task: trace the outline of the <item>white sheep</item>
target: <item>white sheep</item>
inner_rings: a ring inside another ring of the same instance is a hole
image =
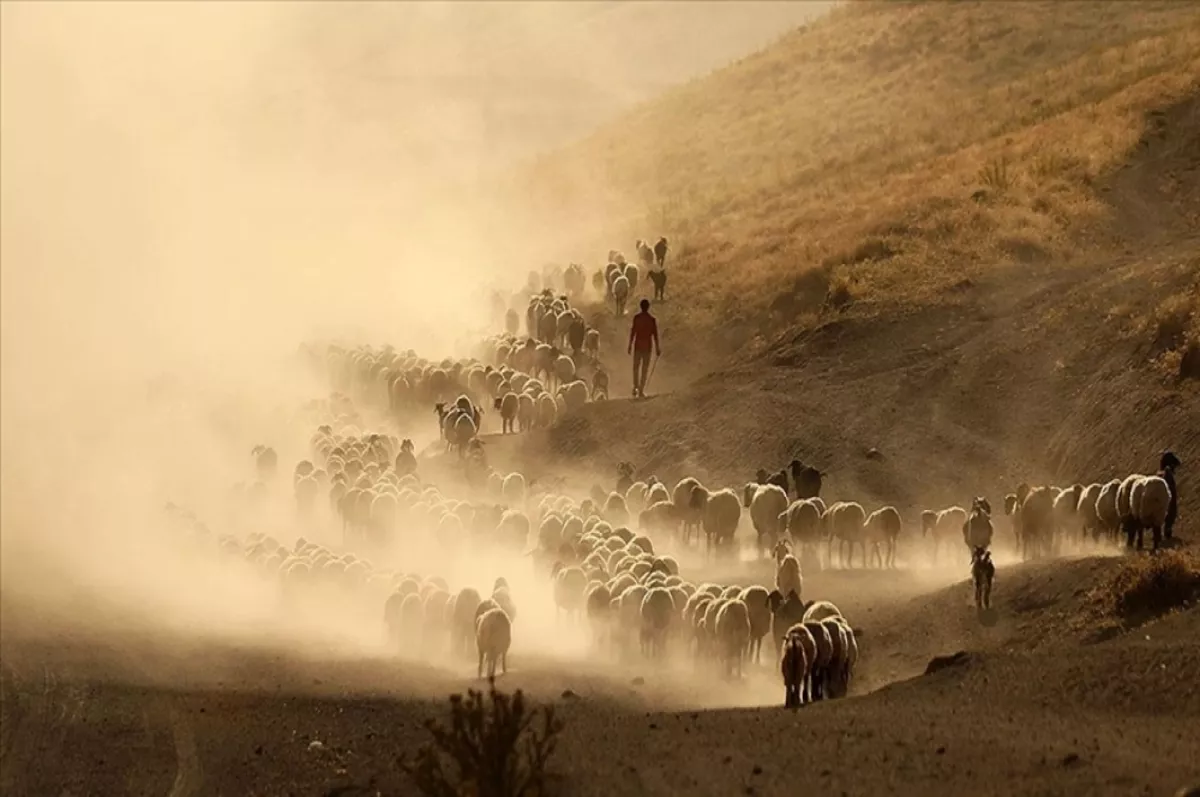
[[[614,304],[615,316],[620,317],[625,314],[625,308],[630,292],[630,281],[623,275],[617,275],[612,282],[611,291]]]
[[[1059,490],[1055,496],[1053,507],[1055,522],[1055,536],[1058,546],[1074,538],[1077,540],[1082,528],[1078,510],[1084,487],[1078,483],[1070,487]]]
[[[803,579],[799,562],[796,557],[789,553],[783,556],[777,564],[775,578],[776,589],[785,596],[793,592],[801,598],[803,594]]]
[[[1084,540],[1090,535],[1094,543],[1098,541],[1102,526],[1097,509],[1097,503],[1104,485],[1097,483],[1093,483],[1084,487],[1080,495],[1077,507],[1077,514],[1080,521]]]
[[[739,679],[742,675],[742,664],[745,652],[748,648],[751,635],[751,629],[748,607],[743,601],[734,599],[723,603],[716,616],[716,634],[723,673],[728,675],[733,671]],[[733,495],[735,502],[737,497]]]
[[[858,544],[862,546],[864,568],[867,565],[864,524],[866,520],[866,513],[862,506],[855,502],[838,502],[829,507],[825,516],[830,541],[829,560],[832,566],[832,540],[838,539],[839,559],[843,567],[852,567],[854,544]],[[846,555],[846,545],[849,545],[849,556]]]
[[[577,380],[567,382],[559,387],[559,393],[564,400],[567,411],[576,411],[582,408],[587,403],[590,391],[586,382],[576,379]]]
[[[1172,497],[1169,485],[1164,478],[1157,476],[1149,476],[1141,479],[1134,486],[1131,497],[1131,516],[1133,525],[1129,536],[1136,534],[1136,545],[1139,550],[1143,547],[1145,528],[1151,528],[1153,545],[1156,551],[1162,543],[1162,535]]]
[[[511,620],[502,608],[492,608],[482,614],[475,622],[475,633],[478,656],[478,677],[483,678],[485,662],[489,678],[495,677],[497,663],[499,663],[503,673],[507,673],[507,653],[511,644]]]
[[[937,512],[932,527],[926,530],[931,532],[933,546],[932,553],[932,560],[936,565],[939,549],[943,542],[947,542],[955,536],[961,533],[962,526],[967,521],[967,511],[960,507],[954,506]]]
[[[738,597],[747,606],[751,632],[748,653],[748,658],[757,664],[761,659],[762,638],[770,632],[772,617],[769,594],[765,587],[755,585],[742,589]]]
[[[641,629],[641,638],[643,654],[650,658],[660,658],[665,654],[667,637],[670,631],[672,621],[676,612],[671,594],[666,588],[656,587],[647,591],[640,605]]]
[[[510,506],[519,507],[524,505],[526,498],[526,483],[523,474],[517,472],[513,472],[503,477],[501,492],[502,499]]]
[[[809,696],[811,700],[821,700],[827,698],[827,689],[831,665],[833,661],[833,641],[828,631],[821,621],[805,621],[805,626],[812,635],[816,645],[816,656],[810,664],[810,677]]]
[[[786,534],[794,544],[799,544],[802,554],[806,551],[815,552],[815,548],[822,535],[822,511],[817,498],[793,501],[778,519],[781,534]],[[814,554],[813,559],[818,559]]]
[[[1110,539],[1115,539],[1119,531],[1120,525],[1120,517],[1117,511],[1117,494],[1122,481],[1113,479],[1103,485],[1096,500],[1095,510],[1101,532],[1106,533]]]
[[[733,550],[732,542],[741,518],[741,502],[737,494],[732,489],[723,489],[708,495],[704,505],[702,522],[708,546]]]
[[[877,558],[881,567],[895,568],[897,541],[902,529],[902,522],[898,510],[891,506],[886,506],[870,514],[865,521],[865,534],[866,540],[872,547],[872,562]],[[886,558],[881,550],[881,546],[886,547]]]
[[[789,501],[787,492],[774,484],[748,484],[744,489],[743,500],[744,506],[749,508],[752,525],[756,531],[759,554],[763,556],[773,548],[779,531],[779,516],[788,510]]]

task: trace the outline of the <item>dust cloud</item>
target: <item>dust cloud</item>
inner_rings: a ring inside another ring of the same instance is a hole
[[[216,532],[271,533],[289,546],[297,535],[289,475],[317,421],[302,405],[328,393],[328,383],[300,366],[297,347],[309,339],[394,344],[431,358],[459,355],[489,322],[488,289],[510,289],[543,258],[521,215],[486,198],[504,166],[571,128],[544,124],[554,107],[513,115],[512,97],[530,95],[531,60],[498,84],[470,87],[511,55],[557,38],[565,7],[535,3],[511,19],[487,5],[473,8],[467,25],[457,5],[282,4],[5,3],[0,8],[2,288],[2,583],[6,631],[53,634],[76,629],[127,631],[362,655],[382,653],[379,611],[330,595],[299,607],[281,602],[278,585],[247,564],[183,547],[161,507],[170,500],[189,508]],[[403,567],[487,591],[497,575],[506,575],[522,613],[523,639],[551,656],[579,657],[588,640],[559,626],[545,579],[535,579],[524,557],[463,558],[415,541],[405,549]],[[280,485],[263,514],[246,515],[229,496],[232,482],[254,480],[249,449],[262,442],[280,451]],[[305,533],[331,546],[339,542],[336,520],[327,514]],[[638,97],[614,78],[604,89],[621,103]],[[510,102],[471,109],[471,90]],[[483,42],[508,42],[479,57]],[[560,84],[558,99],[577,91]]]
[[[457,353],[464,333],[479,327],[488,282],[523,261],[495,236],[495,217],[450,165],[472,157],[460,140],[437,151],[381,146],[389,133],[317,98],[286,93],[324,67],[324,91],[341,92],[334,63],[314,63],[301,48],[313,5],[5,3],[2,10],[2,137],[3,585],[6,609],[35,599],[44,610],[78,615],[106,605],[138,610],[148,620],[185,626],[224,622],[270,605],[261,584],[170,554],[159,509],[167,499],[183,500],[206,516],[216,515],[231,482],[246,476],[251,445],[273,442],[286,459],[307,436],[295,408],[328,389],[294,364],[297,345],[313,338],[405,343],[434,358]],[[404,108],[409,128],[434,130],[457,123],[432,102]]]

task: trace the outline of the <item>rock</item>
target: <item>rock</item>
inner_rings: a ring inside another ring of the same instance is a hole
[[[970,654],[965,651],[960,651],[948,656],[937,656],[930,661],[925,671],[926,676],[951,667],[962,666],[970,661]]]
[[[578,695],[574,691],[570,689],[565,689],[561,695],[562,699],[577,699]]]
[[[1061,766],[1068,767],[1074,765],[1080,762],[1080,758],[1078,754],[1074,753],[1069,753],[1062,759]]]
[[[321,741],[317,740],[314,740],[309,743],[308,748],[311,751],[320,751],[325,749],[325,747]]]

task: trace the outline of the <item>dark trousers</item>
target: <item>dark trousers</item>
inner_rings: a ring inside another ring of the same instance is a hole
[[[651,357],[651,350],[640,351],[635,349],[633,355],[633,384],[635,393],[639,395],[643,394],[649,368]]]

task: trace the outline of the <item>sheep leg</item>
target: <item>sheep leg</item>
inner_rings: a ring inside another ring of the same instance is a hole
[[[502,671],[505,675],[507,672],[507,653],[504,653],[501,657],[501,663]]]
[[[484,663],[485,657],[484,652],[481,650],[478,655],[477,677],[482,680],[483,674]]]
[[[1155,525],[1151,527],[1152,535],[1152,540],[1153,550],[1155,551],[1159,550],[1162,544],[1162,530],[1160,526]]]

